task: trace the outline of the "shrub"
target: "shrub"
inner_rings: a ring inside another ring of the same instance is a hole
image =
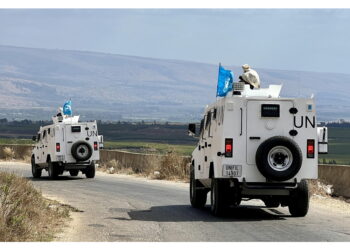
[[[3,156],[6,160],[13,159],[15,155],[15,153],[13,149],[9,147],[4,147],[3,150]]]
[[[3,173],[0,172],[0,241],[34,241],[38,240],[42,241],[49,240],[53,237],[54,228],[63,220],[61,219],[68,216],[69,212],[68,208],[63,208],[52,201],[47,200],[42,197],[41,193],[34,188],[31,182],[26,179],[17,176],[13,174]]]
[[[160,172],[159,177],[161,179],[187,179],[189,175],[189,171],[186,160],[183,157],[172,151],[166,154],[163,158],[161,162],[159,172]]]
[[[101,170],[110,174],[119,173],[130,174],[134,174],[134,171],[130,168],[124,167],[118,160],[114,159],[111,160],[106,163],[103,163],[101,166]]]

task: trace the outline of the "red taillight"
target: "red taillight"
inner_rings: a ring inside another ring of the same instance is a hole
[[[314,158],[315,154],[315,141],[313,139],[309,139],[308,141],[307,139],[307,158]]]
[[[225,141],[225,157],[232,157],[233,141],[233,139],[226,138]]]
[[[95,151],[98,150],[98,143],[96,142],[94,142],[94,149]]]
[[[60,152],[60,143],[56,143],[56,152]]]

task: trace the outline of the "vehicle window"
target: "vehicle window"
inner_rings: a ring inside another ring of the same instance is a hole
[[[37,141],[39,142],[41,138],[41,134],[39,133],[38,132]]]
[[[217,111],[216,107],[213,111],[213,120],[216,120],[217,115]]]
[[[42,136],[43,140],[46,136],[46,130],[44,130],[43,134],[43,138]]]
[[[218,112],[218,125],[221,125],[223,123],[224,117],[224,109],[222,105],[221,107],[217,108],[219,109]]]
[[[209,111],[208,110],[206,122],[205,129],[207,129],[210,124],[211,120],[211,112]]]
[[[47,132],[48,130],[48,135],[50,135],[50,128],[48,128],[48,129]]]
[[[77,132],[81,132],[81,126],[72,126],[71,128],[71,132],[76,133]]]
[[[203,135],[204,125],[205,115],[204,117],[201,121],[200,126],[200,135]],[[203,136],[202,137],[203,139]]]

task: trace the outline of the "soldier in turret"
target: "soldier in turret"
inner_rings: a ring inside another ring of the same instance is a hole
[[[251,89],[259,89],[260,87],[260,79],[258,74],[255,70],[251,69],[249,65],[248,64],[244,64],[242,67],[244,72],[241,76],[239,76],[240,81],[245,82],[243,83],[249,84]]]

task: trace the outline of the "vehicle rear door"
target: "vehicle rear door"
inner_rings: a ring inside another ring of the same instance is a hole
[[[72,157],[71,149],[74,143],[80,140],[83,140],[83,132],[85,132],[85,130],[83,130],[83,126],[80,124],[73,124],[71,125],[67,124],[64,129],[65,130],[64,133],[66,144],[66,153],[67,157]]]
[[[260,144],[269,138],[275,136],[283,136],[291,138],[290,131],[294,129],[293,126],[293,115],[290,111],[291,108],[293,108],[293,102],[289,100],[247,100],[247,135],[246,139],[247,151],[246,158],[247,164],[255,164],[255,158],[257,150]]]

